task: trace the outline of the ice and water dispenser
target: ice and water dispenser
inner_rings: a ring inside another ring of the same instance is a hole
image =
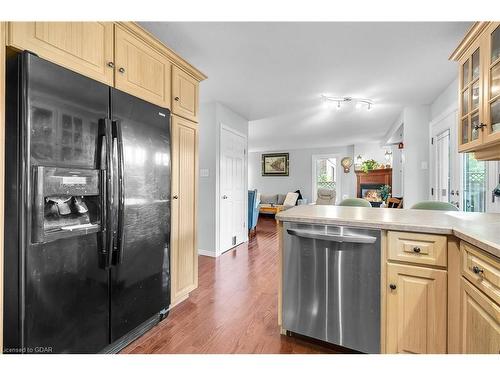
[[[34,243],[48,242],[62,238],[96,232],[100,230],[102,217],[103,196],[100,192],[103,171],[97,170],[36,166],[34,170],[33,199],[34,197],[33,214],[32,239]]]

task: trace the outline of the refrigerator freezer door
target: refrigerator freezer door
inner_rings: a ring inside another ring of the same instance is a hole
[[[123,224],[123,241],[119,256],[114,258],[116,265],[111,270],[111,341],[115,341],[170,305],[169,249],[170,227],[170,135],[169,125],[170,111],[154,105],[112,88],[112,119],[121,132],[121,139],[116,139],[113,153],[118,166],[118,142],[122,142],[124,171],[121,183],[117,172],[117,180],[114,186],[123,186],[124,203]],[[119,217],[119,208],[117,203],[113,211],[115,219]],[[114,193],[118,196],[113,200],[119,203],[119,188]],[[119,235],[119,228],[114,229]]]
[[[19,108],[22,114],[19,119],[15,113],[8,116],[6,134],[16,140],[21,152],[6,154],[8,165],[6,199],[16,201],[6,207],[6,217],[21,216],[19,221],[12,220],[6,221],[6,228],[10,234],[6,240],[6,274],[18,269],[17,282],[6,286],[5,309],[19,309],[16,314],[6,314],[10,318],[19,320],[17,325],[6,320],[5,331],[9,345],[22,346],[27,350],[42,348],[55,353],[94,353],[109,344],[109,271],[98,267],[98,233],[84,234],[49,242],[33,243],[31,233],[36,220],[41,219],[33,217],[33,171],[42,166],[93,170],[98,168],[96,160],[97,128],[99,120],[109,116],[109,87],[27,53],[23,53],[10,62],[18,66],[8,73],[20,78],[9,77],[9,81],[18,83],[8,86],[7,96],[12,98],[19,91],[21,100],[12,99],[15,104],[8,110],[14,112]]]

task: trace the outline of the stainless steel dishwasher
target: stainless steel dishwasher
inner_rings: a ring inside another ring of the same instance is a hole
[[[380,281],[381,247],[379,230],[327,225],[315,225],[284,222],[283,295],[283,328],[289,331],[304,335],[366,353],[380,353]]]

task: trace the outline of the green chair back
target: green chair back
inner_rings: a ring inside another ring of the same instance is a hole
[[[432,201],[423,201],[415,204],[410,208],[413,209],[432,210],[449,211],[458,211],[458,208],[450,203],[446,202]]]
[[[339,204],[339,206],[361,207],[372,207],[370,203],[370,202],[365,199],[361,198],[349,198],[342,200]]]

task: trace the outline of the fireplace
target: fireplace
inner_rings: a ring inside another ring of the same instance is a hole
[[[357,179],[357,197],[367,199],[371,203],[373,207],[378,207],[381,205],[382,201],[378,191],[382,185],[387,185],[392,186],[392,168],[387,168],[385,169],[379,169],[371,171],[367,173],[360,171],[356,171]]]

